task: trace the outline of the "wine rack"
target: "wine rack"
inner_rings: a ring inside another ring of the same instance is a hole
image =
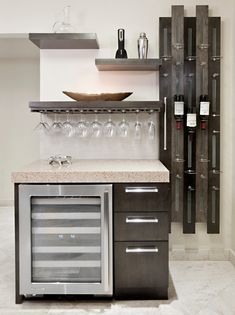
[[[220,61],[221,17],[208,17],[208,6],[204,5],[196,6],[196,17],[184,17],[184,6],[172,6],[172,17],[160,18],[159,28],[160,48],[160,56],[162,63],[160,70],[160,99],[165,105],[160,117],[161,125],[167,124],[167,128],[162,129],[160,133],[160,159],[170,171],[171,177],[172,206],[171,211],[171,222],[182,222],[183,233],[196,233],[196,222],[203,222],[207,224],[207,233],[219,233],[220,201]]]

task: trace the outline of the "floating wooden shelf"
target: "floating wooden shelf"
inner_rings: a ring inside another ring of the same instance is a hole
[[[41,49],[99,49],[99,47],[97,39],[97,35],[94,33],[30,33],[29,38],[35,45]]]
[[[161,59],[96,59],[95,61],[96,67],[97,67],[99,71],[158,71],[162,63]]]
[[[135,112],[136,110],[143,111],[147,111],[151,110],[159,112],[161,110],[162,104],[160,101],[85,101],[87,102],[82,101],[78,102],[74,101],[41,101],[37,102],[30,102],[29,107],[32,112],[53,112],[55,111],[60,112],[64,112],[68,111],[73,112],[80,112],[78,111],[90,112],[107,113],[107,111],[111,110],[111,112],[119,112],[123,110],[130,112]]]

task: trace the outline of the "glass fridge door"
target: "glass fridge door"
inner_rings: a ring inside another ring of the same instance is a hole
[[[31,210],[32,256],[32,282],[56,282],[101,283],[101,197],[50,197],[46,198],[42,197],[33,197],[31,200]]]

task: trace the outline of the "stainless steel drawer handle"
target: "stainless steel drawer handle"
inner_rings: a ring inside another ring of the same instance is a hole
[[[158,188],[156,187],[125,187],[125,192],[128,193],[156,193],[158,192]]]
[[[126,223],[158,223],[158,219],[156,217],[152,217],[148,216],[150,217],[138,216],[130,216],[126,217]]]
[[[131,246],[126,248],[126,253],[158,253],[158,248],[154,246],[141,247],[137,247]]]

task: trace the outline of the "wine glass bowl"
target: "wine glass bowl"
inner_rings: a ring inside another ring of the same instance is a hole
[[[139,110],[136,110],[136,121],[134,127],[134,136],[136,140],[140,140],[142,136],[142,125],[140,121],[139,120]]]
[[[156,129],[156,125],[153,120],[153,115],[154,111],[152,110],[150,110],[149,115],[150,113],[150,117],[148,123],[148,136],[150,140],[154,140],[155,138]]]
[[[118,124],[118,134],[121,135],[119,136],[124,138],[127,137],[129,134],[129,128],[130,128],[129,124],[126,120],[125,115],[125,110],[122,111],[123,115],[122,121]]]
[[[89,130],[88,123],[84,120],[83,116],[83,112],[81,109],[81,114],[80,121],[77,123],[76,128],[76,135],[81,138],[84,138],[88,136]]]
[[[58,135],[62,133],[63,128],[63,124],[59,121],[58,117],[58,113],[55,113],[54,121],[50,128],[50,134],[54,135]]]
[[[103,128],[103,132],[106,137],[110,138],[114,136],[116,132],[116,126],[114,122],[112,121],[111,116],[111,111],[109,111],[109,117],[108,121],[104,124]]]
[[[69,120],[69,112],[67,112],[67,118],[65,122],[63,124],[63,134],[67,137],[72,137],[74,134],[74,128],[72,124]]]
[[[49,124],[45,121],[43,119],[43,112],[40,112],[40,121],[34,129],[34,131],[39,133],[42,134],[47,134],[49,132],[50,128]]]
[[[102,125],[98,120],[97,111],[95,111],[95,120],[91,123],[90,127],[91,129],[91,136],[97,138],[101,136],[102,134]]]

